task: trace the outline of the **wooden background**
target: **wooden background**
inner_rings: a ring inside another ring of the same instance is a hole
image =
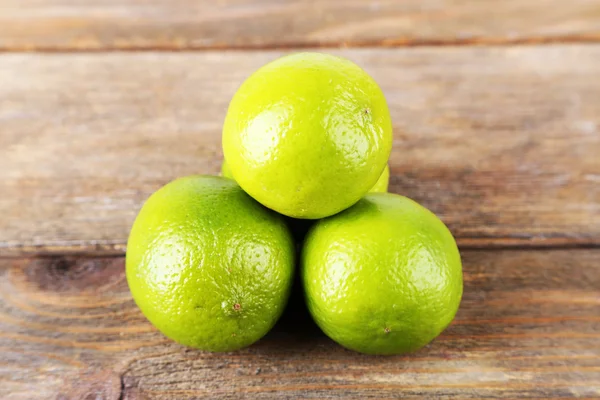
[[[0,399],[343,398],[600,398],[600,0],[505,0],[344,1],[287,0],[160,1],[156,0],[0,0]],[[438,214],[456,235],[464,261],[465,295],[455,323],[433,343],[414,355],[390,357],[364,356],[342,349],[319,332],[305,310],[297,290],[283,320],[259,343],[243,351],[227,354],[206,354],[171,343],[148,324],[133,304],[123,275],[123,258],[128,230],[143,201],[158,187],[180,175],[218,172],[221,157],[220,130],[228,102],[242,80],[261,65],[285,53],[307,48],[331,52],[357,61],[380,83],[389,103],[394,124],[391,190],[418,200]]]

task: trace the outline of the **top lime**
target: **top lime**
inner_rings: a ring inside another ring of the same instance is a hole
[[[375,184],[369,191],[371,193],[380,193],[387,192],[389,184],[390,170],[387,164],[384,170],[379,178]],[[224,160],[221,167],[221,176],[231,179],[234,179],[230,168],[226,161]]]
[[[352,207],[331,217],[318,221],[309,231],[302,250],[302,276],[308,307],[314,319],[327,335],[347,348],[370,354],[395,354],[417,350],[435,338],[450,324],[458,309],[463,289],[461,259],[454,239],[444,224],[432,213],[412,200],[395,194],[377,193],[367,195]]]
[[[154,193],[144,205],[136,219],[129,237],[126,258],[126,276],[133,298],[145,316],[165,335],[183,344],[211,351],[230,351],[250,345],[269,331],[284,309],[292,282],[295,252],[293,240],[283,217],[257,203],[232,180],[218,177],[193,176],[175,180]]]
[[[362,69],[346,59],[319,53],[298,53],[283,57],[262,67],[243,83],[231,101],[223,128],[223,151],[234,178],[247,193],[264,205],[282,214],[297,218],[316,219],[334,214],[356,203],[378,180],[387,162],[392,147],[392,127],[388,108],[383,94],[376,82]]]

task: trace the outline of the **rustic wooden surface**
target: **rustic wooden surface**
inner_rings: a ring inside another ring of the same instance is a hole
[[[464,246],[513,245],[594,245],[600,242],[600,45],[571,45],[539,47],[368,49],[333,51],[360,63],[379,81],[388,99],[394,123],[391,190],[411,197],[438,213]],[[63,54],[6,54],[0,58],[0,78],[3,94],[0,105],[0,207],[11,210],[0,219],[0,247],[6,253],[102,251],[122,254],[129,229],[142,202],[161,185],[181,175],[218,172],[221,158],[220,132],[228,101],[243,78],[281,52],[247,52]]]
[[[600,34],[600,1],[364,0],[226,0],[208,1],[170,0],[0,0],[0,375],[0,399],[96,399],[357,398],[600,398]],[[387,96],[394,123],[391,190],[412,197],[437,213],[448,225],[461,245],[465,274],[465,296],[454,324],[429,346],[411,356],[368,357],[345,350],[326,338],[310,320],[297,287],[283,319],[262,341],[244,351],[215,355],[187,349],[166,339],[146,322],[130,297],[122,268],[127,233],[140,204],[159,186],[180,175],[218,172],[221,157],[220,130],[228,101],[241,81],[258,67],[284,53],[314,46],[355,60],[377,79]]]
[[[0,395],[1,399],[67,398],[140,399],[199,398],[223,399],[232,397],[271,398],[386,398],[459,397],[463,398],[502,397],[549,398],[600,397],[600,250],[574,250],[473,250],[463,252],[465,279],[465,296],[456,320],[446,332],[425,349],[409,356],[382,357],[364,356],[343,349],[326,338],[311,321],[298,293],[294,294],[291,305],[280,324],[259,343],[243,351],[226,354],[211,354],[188,349],[168,341],[145,320],[130,298],[123,271],[123,257],[95,258],[57,257],[27,260],[0,260],[0,348],[2,352]]]
[[[208,1],[178,0],[140,0],[136,1],[106,0],[91,2],[87,0],[1,0],[0,8],[0,49],[16,51],[39,50],[180,49],[251,48],[326,46],[386,46],[436,44],[526,43],[580,41],[596,41],[600,39],[600,2],[593,0],[514,0],[492,1],[470,0],[420,0],[406,1],[384,0],[371,1],[307,0],[230,0]]]

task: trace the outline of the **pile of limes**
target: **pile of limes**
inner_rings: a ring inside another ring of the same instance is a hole
[[[197,175],[178,179],[157,190],[144,204],[132,228],[127,247],[126,274],[133,297],[143,313],[163,334],[183,344],[211,351],[231,351],[253,344],[270,330],[284,310],[298,265],[309,311],[324,333],[348,349],[374,354],[395,354],[419,349],[440,334],[455,317],[462,294],[462,272],[459,252],[451,233],[434,214],[408,198],[386,192],[389,178],[388,160],[392,145],[392,126],[385,98],[379,86],[366,72],[348,60],[322,53],[298,53],[281,58],[262,67],[243,83],[231,101],[223,128],[223,177]]]

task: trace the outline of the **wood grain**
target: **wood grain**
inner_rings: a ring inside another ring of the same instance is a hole
[[[600,3],[588,0],[537,0],[533,1],[509,0],[501,1],[461,0],[361,1],[267,0],[173,1],[147,0],[129,1],[107,0],[91,3],[86,0],[1,0],[0,5],[0,49],[13,51],[32,50],[58,51],[66,50],[258,48],[322,46],[388,46],[430,44],[517,43],[556,41],[600,41]]]
[[[362,398],[477,398],[488,397],[527,398],[600,397],[600,250],[578,249],[537,251],[501,250],[490,251],[474,250],[464,252],[465,294],[456,320],[445,333],[422,351],[406,356],[382,357],[365,356],[342,349],[323,335],[310,319],[297,290],[283,318],[266,338],[246,350],[224,354],[209,354],[179,346],[166,339],[149,325],[131,300],[124,276],[122,258],[52,257],[48,258],[0,260],[0,399],[63,398],[67,399],[98,398],[113,399],[224,398]]]
[[[388,99],[394,123],[394,147],[391,159],[391,191],[414,198],[439,215],[449,226],[462,246],[540,245],[584,246],[600,244],[600,79],[600,45],[538,47],[367,49],[333,51],[359,63],[378,80]],[[244,78],[257,68],[282,54],[278,52],[206,52],[198,53],[25,54],[0,55],[0,194],[0,254],[86,252],[123,254],[129,228],[143,201],[163,184],[181,175],[218,172],[221,158],[220,132],[228,101]]]

